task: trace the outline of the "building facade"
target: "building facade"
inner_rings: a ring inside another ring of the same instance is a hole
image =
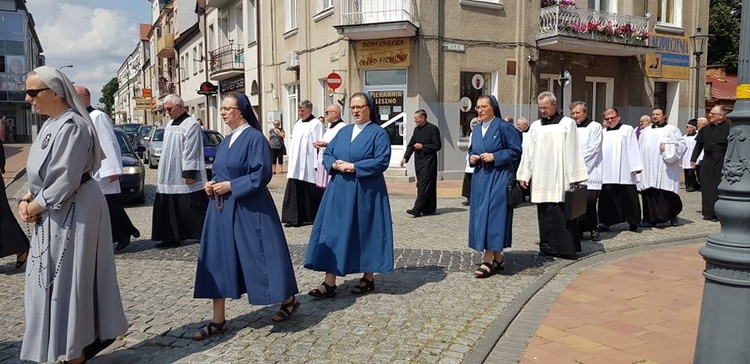
[[[42,47],[35,29],[35,25],[32,15],[28,11],[25,1],[19,0],[0,0],[0,119],[6,123],[16,142],[29,142],[34,139],[41,124],[40,116],[33,113],[25,99],[25,75],[33,69],[45,64]]]

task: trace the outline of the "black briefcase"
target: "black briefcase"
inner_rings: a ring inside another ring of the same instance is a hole
[[[565,191],[564,202],[564,215],[566,220],[572,220],[586,213],[587,205],[587,189],[586,185],[578,185],[580,186],[571,188]]]

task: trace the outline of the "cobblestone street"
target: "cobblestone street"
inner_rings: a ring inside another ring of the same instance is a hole
[[[513,248],[506,252],[506,273],[482,280],[473,278],[472,273],[481,256],[467,248],[468,207],[461,206],[461,197],[446,197],[439,200],[438,215],[412,218],[404,212],[413,202],[412,194],[391,194],[396,252],[396,269],[393,273],[376,275],[376,291],[360,298],[347,292],[359,279],[358,275],[340,279],[340,292],[335,299],[314,299],[304,294],[300,296],[302,305],[291,321],[273,325],[270,318],[279,306],[250,306],[244,298],[227,302],[228,333],[200,342],[191,341],[191,336],[211,315],[211,301],[192,299],[198,243],[165,250],[156,249],[150,240],[151,208],[156,170],[147,170],[147,204],[126,208],[143,237],[115,256],[120,289],[130,326],[127,334],[119,338],[113,346],[95,359],[93,363],[165,363],[246,362],[315,363],[339,362],[374,363],[410,362],[431,363],[461,363],[481,355],[489,341],[491,350],[498,338],[491,328],[497,321],[511,313],[506,310],[549,270],[570,263],[538,257],[536,207],[527,204],[515,211]],[[628,232],[624,223],[603,234],[600,242],[583,241],[583,256],[666,241],[700,237],[719,230],[719,224],[701,220],[698,212],[700,194],[683,194],[685,208],[681,215],[682,226],[648,229],[638,233]],[[23,331],[23,273],[13,269],[14,257],[0,259],[0,304],[6,310],[0,321],[5,329],[0,334],[0,363],[16,363],[18,359]],[[301,293],[320,284],[324,274],[302,268],[310,225],[299,228],[285,228]],[[276,205],[280,208],[285,180],[277,175],[271,186]],[[24,178],[13,185],[9,191],[11,207],[22,193]],[[492,355],[503,355],[503,349],[496,349]],[[511,363],[521,358],[508,356]]]

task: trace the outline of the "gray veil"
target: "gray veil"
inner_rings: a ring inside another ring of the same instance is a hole
[[[95,127],[89,113],[77,93],[72,83],[65,74],[52,67],[46,66],[42,66],[31,71],[38,75],[41,80],[53,91],[58,95],[63,97],[69,106],[79,114],[85,121],[94,140],[93,147],[94,158],[93,169],[91,172],[95,172],[99,169],[101,161],[104,157]]]

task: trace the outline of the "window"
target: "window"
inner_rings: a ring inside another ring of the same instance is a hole
[[[466,137],[471,133],[470,121],[479,115],[474,108],[480,96],[491,94],[491,88],[492,78],[490,73],[480,72],[474,72],[468,71],[466,72],[460,72],[460,94],[459,98],[460,110],[460,115],[459,120],[461,132],[461,136]]]
[[[569,115],[568,105],[572,100],[572,79],[564,89],[564,92],[561,94],[558,82],[559,74],[547,74],[545,73],[540,75],[539,87],[538,94],[545,91],[553,92],[558,100],[557,106],[560,111],[561,109],[564,115],[567,111]],[[533,103],[536,104],[536,98]],[[590,106],[588,109],[593,110]]]
[[[208,49],[212,51],[216,49],[215,31],[214,26],[212,23],[208,28]]]
[[[204,51],[203,44],[201,41],[198,46],[198,53],[194,61],[198,61],[198,72],[203,72],[204,70]]]
[[[589,7],[597,10],[610,12],[615,14],[617,11],[617,0],[591,0],[589,3]]]
[[[319,13],[333,7],[333,0],[317,0],[317,12]]]
[[[285,25],[285,31],[288,32],[297,29],[297,0],[285,0],[285,8],[286,12]]]
[[[603,114],[605,108],[613,106],[614,79],[612,78],[586,77],[586,87],[584,95],[584,102],[587,104],[588,114],[591,119],[595,120]]]
[[[248,16],[248,22],[245,33],[246,33],[247,43],[250,44],[257,42],[256,34],[257,16],[257,12],[255,4],[255,0],[249,0],[248,3],[248,8],[247,12]]]
[[[193,47],[192,51],[193,53],[193,59],[195,60],[199,59],[198,47]],[[198,68],[197,67],[193,67],[193,74],[196,75],[197,75],[198,71]]]
[[[299,83],[289,85],[285,85],[286,98],[287,100],[284,112],[287,116],[282,118],[282,125],[283,129],[287,131],[289,136],[290,132],[291,134],[293,124],[297,119],[297,111],[299,100]]]
[[[503,9],[505,4],[500,0],[459,0],[459,4],[463,6],[473,6],[482,8],[497,9]]]
[[[682,9],[682,0],[657,0],[658,7],[657,14],[657,23],[666,24],[677,26],[681,26],[681,14],[680,10]]]
[[[334,102],[333,93],[334,90],[329,90],[327,83],[327,78],[319,79],[321,94],[320,100],[321,100],[320,108],[321,112],[321,116],[323,116],[325,111],[326,107]]]

